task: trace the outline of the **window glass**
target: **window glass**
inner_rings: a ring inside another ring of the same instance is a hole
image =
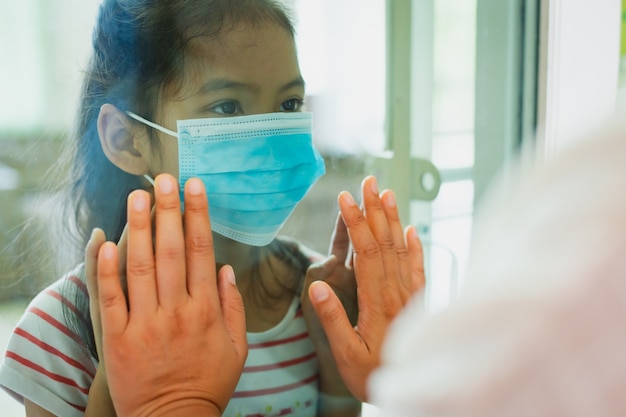
[[[476,0],[439,0],[434,2],[434,55],[433,60],[434,72],[432,161],[440,169],[471,167],[474,162],[474,123],[476,36]]]
[[[384,144],[385,94],[385,1],[341,0],[293,0],[297,16],[298,44],[302,71],[307,84],[307,91],[310,108],[315,112],[315,132],[316,142],[321,150],[328,155],[374,153],[382,151]]]

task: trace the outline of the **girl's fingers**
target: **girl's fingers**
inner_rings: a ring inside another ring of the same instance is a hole
[[[148,316],[154,312],[158,305],[157,286],[155,280],[155,268],[152,238],[152,227],[150,213],[150,196],[146,191],[136,190],[129,195],[128,204],[128,235],[127,248],[128,246],[126,275],[128,290],[129,304],[134,314]]]
[[[116,245],[111,242],[105,242],[100,246],[97,258],[98,295],[103,337],[119,335],[124,331],[128,322],[128,309],[125,297],[119,281],[118,266],[118,254]]]
[[[366,394],[363,388],[365,385],[364,381],[373,369],[370,363],[378,363],[378,358],[370,352],[370,348],[360,335],[361,329],[355,331],[340,300],[332,289],[325,281],[315,281],[309,286],[308,293],[310,300],[325,333],[336,363],[337,369],[342,376],[347,388],[358,398],[365,399]],[[377,333],[378,340],[382,339],[382,333]]]
[[[182,219],[177,181],[171,174],[160,174],[155,180],[156,214],[156,240],[155,255],[158,301],[160,306],[167,308],[174,308],[181,305],[187,300],[188,296],[186,279],[185,252],[185,242],[182,227]]]
[[[123,230],[120,238],[117,244],[119,257],[119,261],[118,270],[120,275],[120,279],[123,289],[126,289],[126,275],[127,263],[128,231],[128,224],[126,224]]]
[[[342,347],[342,343],[349,341],[352,335],[356,336],[354,329],[349,319],[341,302],[330,286],[323,281],[315,281],[309,286],[308,295],[331,345],[331,348],[337,349],[338,353],[346,350]]]
[[[339,265],[339,259],[332,255],[320,262],[310,265],[306,273],[305,284],[305,288],[313,282],[318,280],[325,281],[330,277]]]
[[[235,277],[233,269],[230,265],[225,265],[219,270],[218,289],[222,315],[226,329],[240,358],[245,358],[247,355],[247,340],[244,305],[242,298],[235,283]]]
[[[349,262],[348,258],[350,251],[350,240],[347,228],[341,215],[341,213],[338,213],[336,221],[335,226],[331,239],[331,245],[329,251],[329,255],[334,256],[338,259],[344,262]]]
[[[206,302],[217,303],[218,297],[215,290],[216,282],[214,251],[210,221],[208,213],[209,209],[204,184],[198,178],[190,178],[185,185],[185,209],[184,213],[187,284],[189,293],[192,297],[196,295]]]
[[[100,247],[106,240],[104,232],[100,228],[95,228],[92,232],[85,251],[85,270],[86,282],[90,299],[97,303],[98,298],[97,271],[97,264],[98,254]]]

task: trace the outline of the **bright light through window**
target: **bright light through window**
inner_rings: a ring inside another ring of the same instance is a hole
[[[316,118],[315,129],[316,144],[325,154],[358,154],[366,152],[375,153],[382,151],[384,146],[386,49],[385,44],[385,2],[380,0],[294,0],[297,19],[298,44],[301,68],[307,84],[307,93]]]

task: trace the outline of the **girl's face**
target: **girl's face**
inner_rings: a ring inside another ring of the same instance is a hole
[[[304,82],[300,72],[294,40],[286,30],[276,24],[267,24],[256,28],[240,27],[225,34],[218,40],[198,42],[193,55],[187,58],[182,87],[173,92],[165,91],[165,99],[157,109],[156,123],[176,132],[176,121],[182,119],[237,116],[276,112],[289,112],[300,111],[304,96]],[[176,139],[163,133],[158,132],[161,152],[153,152],[148,165],[153,176],[164,171],[178,177],[178,152]]]

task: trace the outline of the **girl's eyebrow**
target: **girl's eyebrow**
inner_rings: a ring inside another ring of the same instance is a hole
[[[293,88],[300,88],[305,89],[305,84],[306,86],[304,79],[300,76],[298,77],[292,81],[284,85],[280,90],[281,92],[289,90]]]
[[[250,89],[255,91],[259,87],[225,78],[218,78],[210,80],[204,84],[202,86],[198,91],[199,94],[204,94],[211,93],[223,90]],[[305,88],[305,80],[300,76],[289,82],[280,88],[281,92],[294,88]]]
[[[224,78],[219,78],[210,80],[201,86],[198,92],[201,94],[205,94],[222,90],[243,89],[250,88],[248,84],[243,83]]]

